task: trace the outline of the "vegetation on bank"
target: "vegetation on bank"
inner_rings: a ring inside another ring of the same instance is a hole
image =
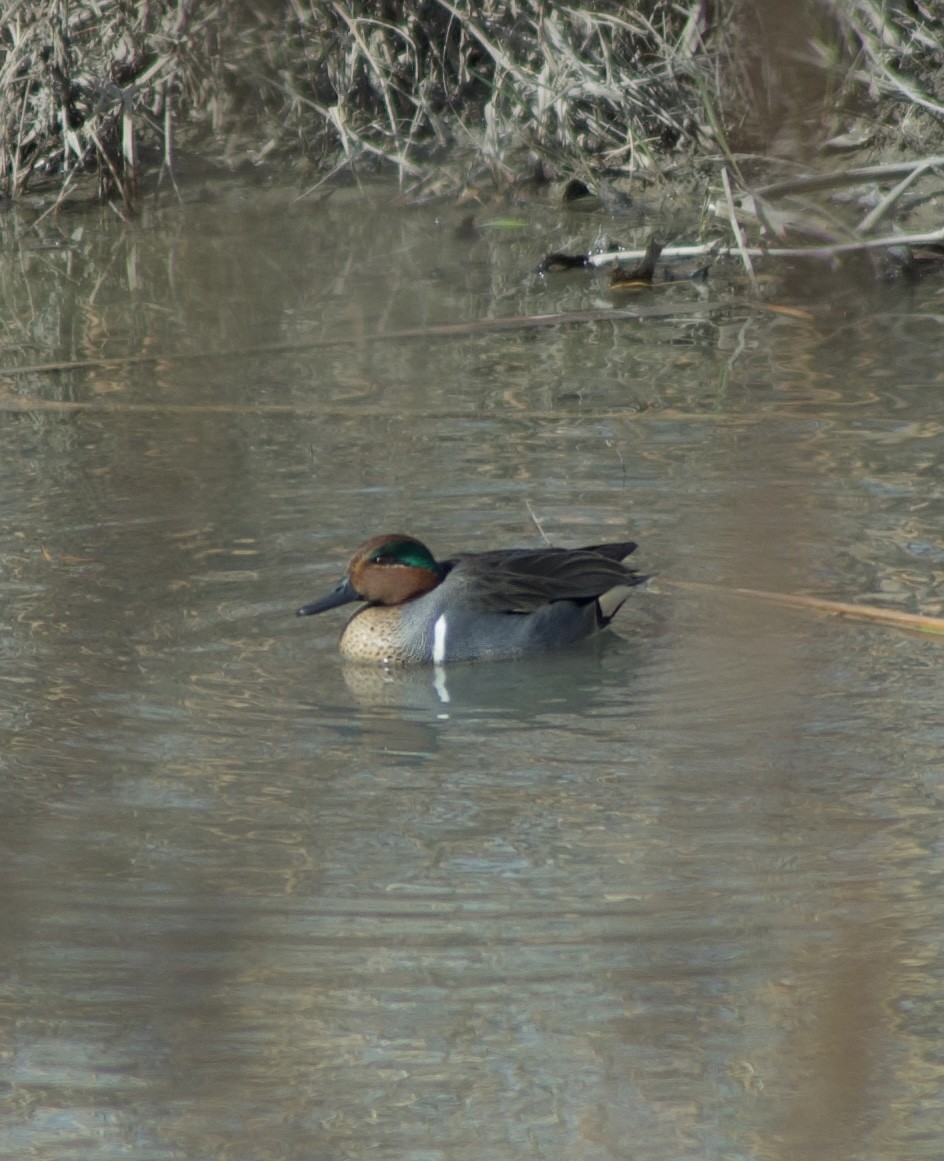
[[[0,15],[0,192],[14,198],[52,180],[65,197],[80,174],[97,172],[103,196],[132,202],[139,183],[160,173],[172,179],[184,153],[235,167],[305,162],[311,175],[392,170],[415,196],[460,192],[470,185],[503,189],[528,174],[612,181],[670,174],[674,166],[707,157],[798,156],[807,162],[816,146],[877,148],[889,140],[924,155],[944,124],[944,32],[937,0],[802,0],[786,6],[779,0],[644,0],[557,5],[537,0],[165,0],[7,0]]]

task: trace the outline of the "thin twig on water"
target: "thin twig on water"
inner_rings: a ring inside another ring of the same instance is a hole
[[[525,504],[530,516],[544,542],[550,546],[551,542],[547,536],[541,523],[535,513],[529,500],[526,497]]]
[[[755,600],[787,607],[806,609],[842,618],[863,620],[944,637],[944,618],[909,613],[848,602],[840,602],[797,594],[792,594],[717,585],[700,582],[682,581],[660,578],[659,583],[680,589]]]

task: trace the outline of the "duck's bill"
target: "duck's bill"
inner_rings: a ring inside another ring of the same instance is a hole
[[[303,616],[311,615],[363,599],[353,586],[348,578],[343,578],[329,594],[297,609],[297,616]]]

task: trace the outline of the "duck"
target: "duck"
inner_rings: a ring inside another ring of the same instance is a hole
[[[638,546],[630,540],[572,549],[558,547],[518,548],[459,554],[439,562],[425,544],[409,534],[389,533],[370,538],[355,551],[341,580],[329,593],[297,609],[297,616],[309,616],[354,602],[365,602],[346,623],[338,648],[345,660],[392,666],[510,659],[568,646],[606,628],[627,599],[632,588],[650,579],[622,563]]]

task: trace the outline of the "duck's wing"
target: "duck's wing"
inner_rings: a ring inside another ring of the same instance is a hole
[[[568,600],[587,604],[615,587],[631,587],[648,579],[620,562],[637,547],[632,541],[571,550],[558,548],[502,550],[458,557],[448,563],[451,570],[446,582],[461,590],[463,600],[484,612],[530,613],[552,601]]]

